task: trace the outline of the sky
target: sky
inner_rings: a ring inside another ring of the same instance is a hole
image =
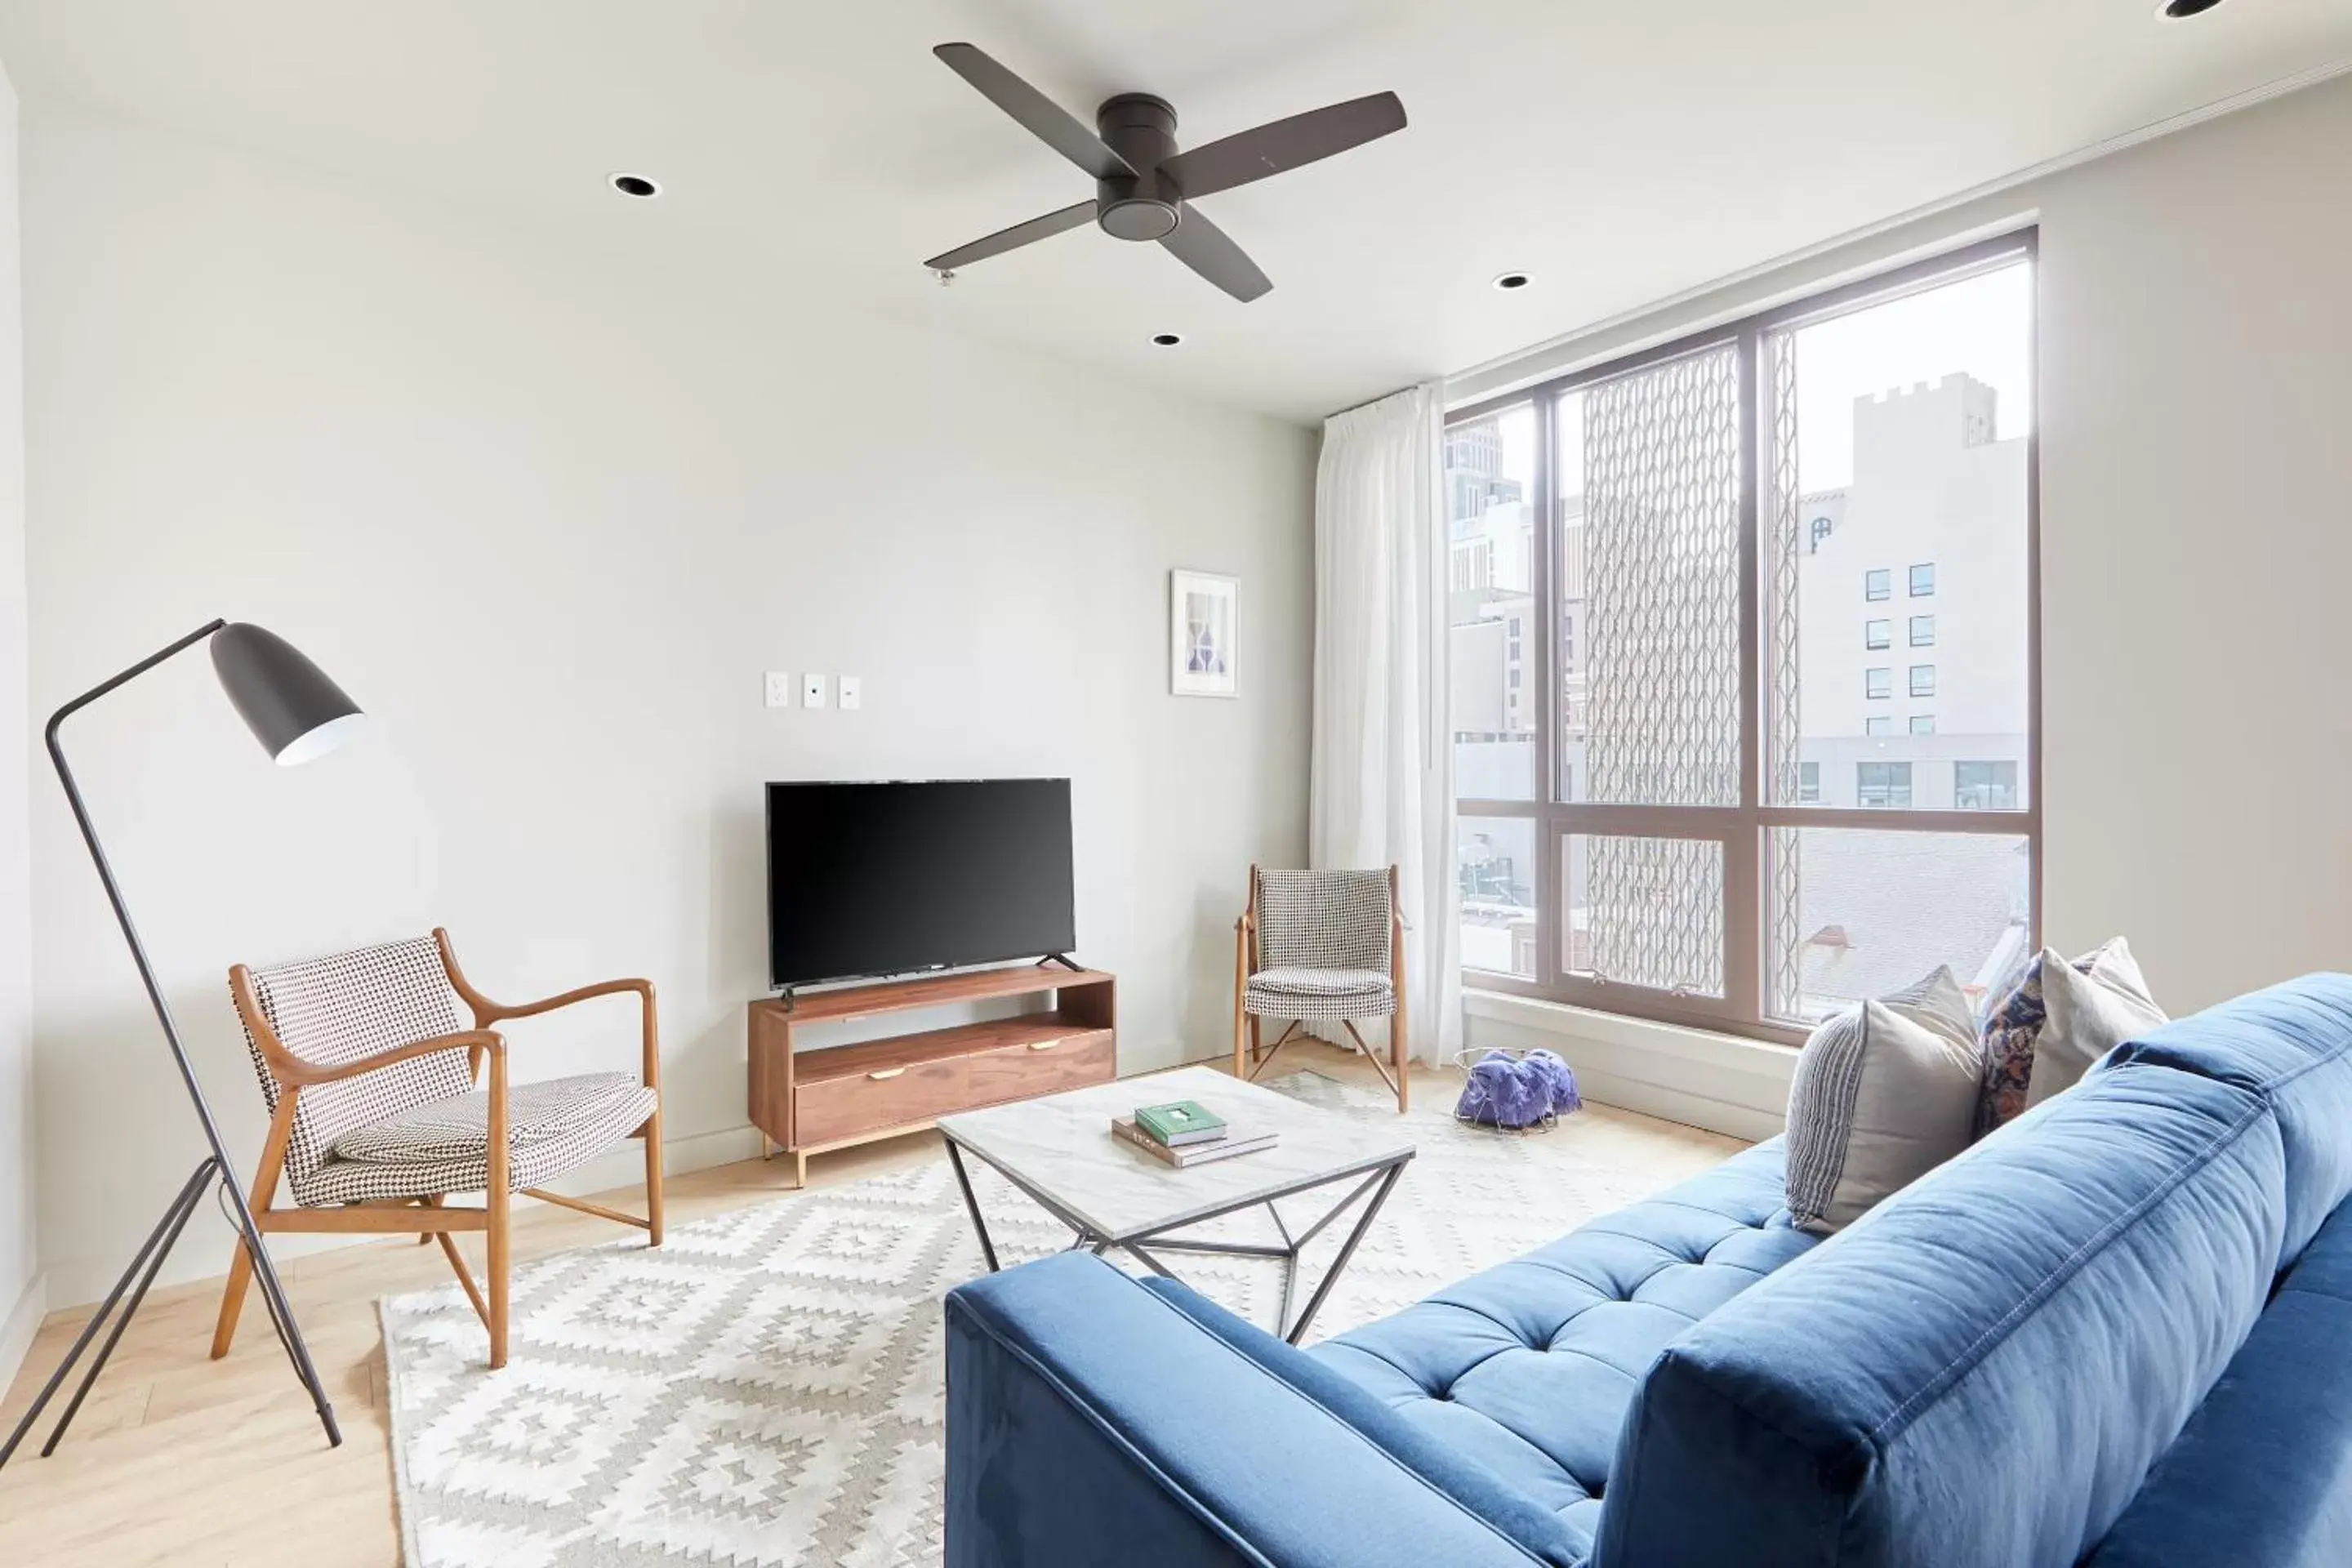
[[[1963,281],[1890,301],[1802,329],[1797,333],[1800,486],[1806,492],[1840,487],[1851,481],[1853,467],[1853,403],[1857,398],[1964,372],[1993,386],[1998,395],[1998,439],[2024,435],[2031,426],[2030,342],[2032,286],[2031,263],[2021,262]]]
[[[2031,347],[2032,263],[2022,261],[1960,281],[1874,306],[1799,330],[1797,335],[1801,489],[1809,492],[1849,484],[1853,467],[1853,405],[1855,399],[1963,372],[1992,385],[1998,395],[1998,439],[2023,435],[2032,424]],[[1535,428],[1531,409],[1507,411],[1499,420],[1506,474],[1525,479],[1533,476]],[[1581,459],[1580,399],[1562,400],[1559,460],[1563,494],[1579,493]]]

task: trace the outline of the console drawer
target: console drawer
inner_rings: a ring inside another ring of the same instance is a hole
[[[797,1084],[794,1089],[793,1144],[804,1149],[907,1124],[924,1122],[971,1105],[970,1058],[950,1058]]]
[[[1108,1029],[1081,1029],[1058,1038],[1003,1047],[968,1058],[970,1096],[963,1109],[975,1109],[1108,1081],[1116,1076],[1115,1037]]]

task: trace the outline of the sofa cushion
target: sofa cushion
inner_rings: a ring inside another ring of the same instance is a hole
[[[1648,1201],[1595,1220],[1540,1250],[1468,1278],[1396,1314],[1316,1344],[1307,1352],[1383,1400],[1403,1422],[1559,1516],[1576,1544],[1589,1541],[1601,1512],[1621,1420],[1641,1378],[1663,1348],[1694,1322],[1821,1241],[1792,1227],[1782,1202],[1782,1145],[1776,1138]]]
[[[2095,1568],[2341,1568],[2352,1556],[2352,1207],[2339,1208],[2318,1232],[2205,1401],[2085,1566]]]
[[[1658,1358],[1627,1415],[1595,1547],[1602,1568],[1684,1563],[1916,1565],[1928,1541],[1938,1568],[2017,1568],[2071,1563],[2105,1533],[2250,1331],[2266,1294],[2285,1217],[2284,1163],[2276,1121],[2253,1093],[2188,1073],[2141,1066],[2108,1069],[1977,1143],[1818,1248],[1695,1324]]]
[[[1968,1146],[1972,1133],[1981,1079],[1981,1053],[1965,998],[1948,966],[1910,986],[1858,1005],[1823,1022],[1807,1040],[1794,1069],[1788,1105],[1786,1201],[1799,1227],[1825,1237],[1843,1227],[1894,1193]]]
[[[2035,1037],[2027,1100],[2030,1109],[2077,1084],[2088,1068],[2123,1041],[2167,1023],[2167,1016],[2154,1000],[2125,939],[2118,936],[2086,956],[2070,963],[2047,948],[2041,956],[2046,1022]]]
[[[1139,1282],[1272,1376],[1348,1425],[1433,1488],[1552,1568],[1579,1568],[1590,1555],[1591,1520],[1555,1513],[1508,1487],[1492,1472],[1407,1419],[1346,1373],[1210,1301],[1178,1280],[1150,1276]]]
[[[2122,1046],[2105,1060],[2109,1068],[2146,1062],[2189,1071],[2251,1089],[2273,1104],[2285,1145],[2287,1215],[2278,1265],[2291,1264],[2327,1216],[2352,1194],[2352,974],[2315,973],[2245,995],[2158,1029]]]

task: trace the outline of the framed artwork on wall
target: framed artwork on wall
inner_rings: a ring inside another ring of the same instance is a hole
[[[1171,573],[1171,690],[1175,695],[1236,697],[1237,579],[1178,569]]]

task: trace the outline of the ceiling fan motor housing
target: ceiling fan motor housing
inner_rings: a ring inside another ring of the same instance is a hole
[[[1163,100],[1145,93],[1118,94],[1102,103],[1097,114],[1099,138],[1139,173],[1136,178],[1119,177],[1097,181],[1097,223],[1103,231],[1119,239],[1154,242],[1173,232],[1179,225],[1181,194],[1159,171],[1159,164],[1177,153],[1175,110]]]

